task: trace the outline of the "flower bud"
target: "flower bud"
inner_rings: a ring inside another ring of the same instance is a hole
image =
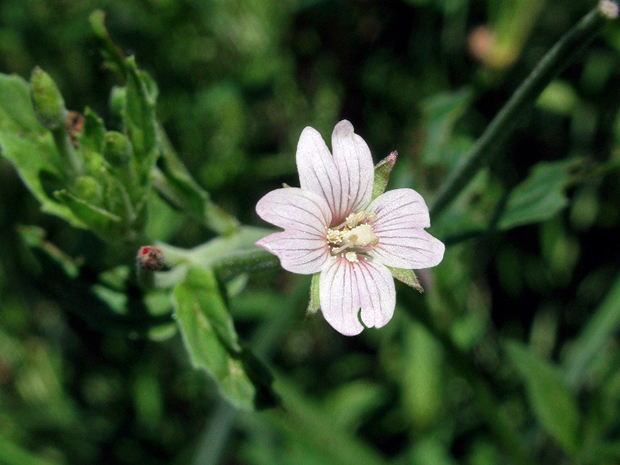
[[[122,133],[114,131],[110,131],[106,133],[103,154],[106,161],[115,167],[121,167],[130,162],[132,149],[130,142]]]
[[[103,188],[95,178],[91,176],[81,176],[76,179],[75,188],[77,197],[84,200],[93,205],[98,205],[101,203],[103,196]]]
[[[59,90],[52,78],[39,67],[35,67],[32,73],[30,82],[31,86],[31,93],[34,110],[41,124],[48,129],[52,130],[65,125],[66,115],[65,103]]]
[[[144,270],[149,271],[157,271],[162,269],[164,265],[164,259],[162,251],[158,248],[153,246],[142,246],[138,252],[137,257],[137,262],[139,267]]]

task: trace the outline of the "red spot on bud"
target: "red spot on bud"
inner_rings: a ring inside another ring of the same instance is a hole
[[[162,269],[164,265],[164,259],[162,251],[159,248],[151,246],[144,246],[139,249],[137,256],[137,262],[140,267],[145,270],[152,271],[157,271]]]

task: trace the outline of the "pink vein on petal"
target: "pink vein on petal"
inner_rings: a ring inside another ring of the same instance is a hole
[[[358,316],[361,309],[361,319],[367,327],[380,327],[384,325],[392,318],[395,306],[395,289],[393,279],[388,269],[379,263],[361,261],[357,263],[353,263],[341,257],[331,257],[327,261],[321,273],[319,289],[321,309],[326,320],[335,329],[345,335],[357,335],[363,330],[363,326],[359,323]]]
[[[306,127],[302,132],[297,146],[296,161],[299,173],[301,188],[312,192],[324,198],[332,212],[335,211],[334,207],[339,203],[342,194],[340,177],[331,154],[319,132],[310,127]]]
[[[329,251],[325,239],[311,236],[299,231],[293,230],[287,230],[283,232],[274,233],[258,241],[256,244],[277,256],[280,260],[282,267],[288,271],[300,274],[313,274],[321,271],[323,265],[329,256]]]
[[[358,320],[359,300],[352,278],[352,270],[348,261],[341,257],[330,257],[326,262],[320,276],[319,291],[321,310],[326,321],[341,334],[351,336],[359,334],[364,328]]]
[[[264,220],[284,229],[293,229],[305,232],[312,235],[325,238],[326,229],[331,222],[332,216],[328,206],[324,199],[315,193],[298,188],[289,187],[271,191],[259,200],[256,207],[257,214]]]
[[[334,160],[341,182],[341,196],[334,212],[334,220],[339,223],[350,213],[364,209],[369,203],[371,198],[374,179],[374,167],[371,152],[365,141],[358,135],[354,133],[354,129],[349,121],[343,120],[336,125],[332,134],[332,147]]]

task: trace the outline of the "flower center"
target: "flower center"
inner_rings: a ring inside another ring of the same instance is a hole
[[[377,217],[375,213],[367,213],[363,211],[350,214],[343,223],[334,227],[328,229],[326,237],[330,250],[331,255],[341,254],[349,261],[354,263],[358,261],[358,252],[364,252],[370,247],[376,246],[380,238],[375,235],[372,227],[369,223],[375,220]]]

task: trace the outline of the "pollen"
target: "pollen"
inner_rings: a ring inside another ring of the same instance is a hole
[[[375,234],[371,224],[378,216],[374,213],[367,213],[363,210],[348,215],[344,222],[329,229],[326,234],[326,239],[332,255],[343,254],[351,262],[358,262],[357,252],[367,252],[369,247],[373,247],[378,244],[379,239]]]

